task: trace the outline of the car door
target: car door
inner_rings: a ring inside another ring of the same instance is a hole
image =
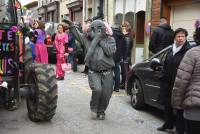
[[[144,80],[144,88],[146,91],[146,95],[144,96],[146,96],[148,100],[148,101],[146,102],[151,104],[156,102],[160,91],[160,81],[161,73],[164,63],[166,56],[169,51],[169,49],[167,49],[167,50],[161,53],[153,58],[149,60],[149,63],[145,71],[144,70],[144,75],[146,78]],[[150,67],[151,61],[156,59],[157,61],[158,59],[160,64],[159,68],[160,68],[159,70],[155,70]]]

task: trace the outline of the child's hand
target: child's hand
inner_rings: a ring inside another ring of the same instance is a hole
[[[67,56],[70,54],[68,53],[63,54],[66,56]]]
[[[69,53],[73,52],[73,48],[68,48]]]

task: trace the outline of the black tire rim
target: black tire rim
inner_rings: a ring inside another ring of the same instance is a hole
[[[133,105],[136,105],[138,101],[137,97],[138,91],[139,91],[138,86],[136,82],[136,81],[135,79],[131,87],[131,101]]]

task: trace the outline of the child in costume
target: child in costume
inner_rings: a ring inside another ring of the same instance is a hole
[[[45,37],[45,33],[44,29],[45,27],[43,22],[39,21],[35,21],[33,25],[34,29],[35,29],[34,31],[36,39],[35,49],[36,53],[36,60],[35,58],[36,63],[41,63],[48,64],[48,56],[47,47],[44,43]]]
[[[56,66],[56,76],[58,80],[64,80],[65,73],[62,69],[61,64],[67,63],[66,62],[66,57],[64,56],[68,56],[68,53],[66,53],[67,49],[66,48],[66,43],[68,43],[68,36],[64,31],[64,26],[61,24],[59,24],[57,30],[58,30],[55,37],[54,43],[56,50],[56,57],[57,61]]]

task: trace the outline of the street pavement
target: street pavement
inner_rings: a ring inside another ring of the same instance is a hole
[[[87,82],[87,78],[84,74],[71,72],[66,74],[64,81],[58,81],[58,105],[56,114],[53,119],[49,122],[34,123],[29,120],[27,116],[26,102],[23,101],[19,109],[12,112],[0,109],[0,134],[167,134],[164,132],[160,132],[155,129],[163,123],[163,122],[160,118],[156,113],[149,110],[142,111],[138,111],[132,108],[130,104],[130,98],[126,95],[124,89],[118,93],[114,92],[110,102],[110,104],[106,112],[106,120],[91,120],[90,117],[89,103],[91,95],[91,91]]]

